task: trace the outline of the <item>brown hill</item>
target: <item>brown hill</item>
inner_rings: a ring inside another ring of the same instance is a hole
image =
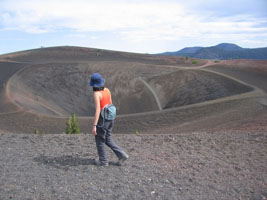
[[[20,52],[0,56],[0,199],[172,199],[266,199],[266,186],[267,96],[267,61],[249,61],[245,60],[216,62],[211,60],[199,60],[196,66],[190,58],[127,53],[74,47],[54,47]],[[131,156],[122,168],[115,165],[116,157],[111,151],[107,151],[110,166],[105,168],[94,166],[93,161],[96,154],[94,138],[84,134],[76,135],[59,134],[65,130],[66,117],[73,112],[78,112],[81,132],[90,133],[94,110],[92,99],[92,92],[88,84],[90,75],[94,72],[101,72],[106,80],[106,84],[112,91],[114,104],[117,106],[119,114],[115,122],[114,133],[126,133],[114,135],[114,139]],[[41,132],[58,134],[39,135],[32,134],[36,128]]]
[[[106,81],[106,86],[111,89],[114,103],[117,107],[119,116],[116,122],[115,132],[128,133],[133,133],[137,130],[144,132],[151,130],[162,132],[162,129],[175,127],[183,131],[203,129],[213,129],[217,127],[226,128],[230,123],[240,125],[240,122],[264,115],[264,107],[266,87],[263,83],[267,83],[265,74],[266,62],[262,61],[248,61],[242,60],[237,63],[231,63],[234,61],[224,61],[217,64],[213,61],[199,60],[197,64],[192,64],[192,59],[159,55],[138,54],[76,47],[52,47],[13,53],[0,56],[1,85],[0,112],[2,119],[0,123],[0,129],[9,132],[33,132],[34,128],[50,133],[60,133],[64,131],[66,117],[74,112],[78,113],[82,132],[90,130],[88,125],[94,113],[94,109],[91,89],[88,84],[90,75],[95,72],[102,73]],[[252,102],[253,106],[246,107]],[[256,65],[251,67],[251,62]]]

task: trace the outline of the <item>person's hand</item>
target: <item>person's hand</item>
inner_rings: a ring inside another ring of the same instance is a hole
[[[97,135],[96,128],[96,126],[93,126],[92,131],[92,133],[95,137]]]

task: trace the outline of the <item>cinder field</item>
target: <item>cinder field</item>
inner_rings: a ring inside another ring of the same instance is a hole
[[[202,60],[182,57],[129,53],[87,48],[65,46],[65,47],[44,48],[0,55],[0,199],[256,199],[267,199],[267,61],[249,60],[232,60],[226,61]],[[106,168],[93,166],[93,160],[96,155],[94,139],[90,132],[94,114],[93,93],[89,85],[90,75],[95,72],[101,73],[106,81],[106,86],[111,90],[113,101],[117,108],[118,114],[113,131],[116,142],[128,152],[130,157],[125,166],[119,167],[114,164],[116,158],[109,150],[110,166]],[[78,135],[64,135],[66,118],[74,112],[77,113],[82,134]],[[35,129],[36,129],[47,134],[34,134]],[[197,64],[192,64],[192,60],[197,60]]]

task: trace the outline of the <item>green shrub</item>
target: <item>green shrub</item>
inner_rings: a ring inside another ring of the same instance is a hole
[[[76,113],[73,113],[72,117],[68,117],[66,121],[66,128],[65,133],[68,134],[79,134],[80,132],[78,120]]]
[[[190,57],[186,56],[186,60],[190,59],[188,58]]]
[[[193,60],[192,63],[193,64],[198,64],[198,61],[197,60]]]
[[[48,133],[44,131],[40,132],[36,127],[34,130],[34,134],[46,134]]]
[[[218,60],[213,61],[216,63],[217,63],[221,62]]]
[[[73,113],[72,119],[73,133],[79,134],[80,132],[80,130],[78,120],[76,113]]]
[[[72,118],[70,117],[68,117],[66,121],[66,128],[65,133],[67,134],[71,134],[72,132]]]
[[[35,127],[34,132],[35,134],[39,134],[39,130],[36,128]]]

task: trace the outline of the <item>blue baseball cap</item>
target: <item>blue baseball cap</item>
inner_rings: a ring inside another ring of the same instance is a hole
[[[93,87],[103,87],[105,82],[106,81],[102,78],[101,74],[97,73],[94,73],[91,77],[90,82],[90,86]]]

